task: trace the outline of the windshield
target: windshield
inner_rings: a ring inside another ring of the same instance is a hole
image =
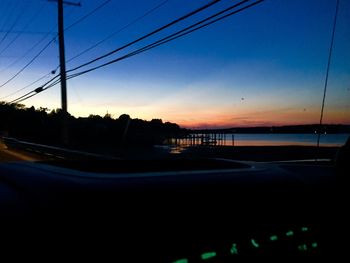
[[[345,183],[350,171],[350,0],[132,0],[0,0],[0,220],[5,227],[1,233],[7,251],[28,251],[37,258],[47,251],[56,256],[105,256],[120,262],[186,263],[205,262],[234,262],[239,256],[327,257],[341,254],[344,243],[338,238],[343,231],[345,196],[348,190]]]
[[[82,1],[53,1],[3,0],[0,5],[0,162],[19,161],[45,161],[81,159],[155,159],[172,157],[197,158],[217,157],[237,160],[268,161],[321,159],[334,160],[339,147],[344,145],[350,133],[350,2],[334,0],[264,0],[217,0],[178,0],[118,1],[114,0]]]

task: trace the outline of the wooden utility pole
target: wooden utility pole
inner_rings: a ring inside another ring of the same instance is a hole
[[[68,126],[68,120],[67,85],[66,69],[65,52],[64,29],[64,4],[75,6],[81,6],[81,3],[76,3],[60,0],[47,0],[53,2],[57,2],[58,10],[58,27],[59,49],[60,72],[61,92],[61,99],[62,121],[62,140],[63,144],[67,145],[69,141]]]
[[[58,0],[58,26],[59,48],[60,69],[61,87],[61,99],[62,111],[65,116],[68,112],[67,111],[67,93],[66,74],[65,53],[64,29],[64,15],[63,0]]]

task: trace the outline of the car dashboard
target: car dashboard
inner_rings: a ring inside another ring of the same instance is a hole
[[[39,163],[19,162],[0,164],[1,219],[7,227],[2,230],[9,248],[20,247],[28,250],[36,256],[40,255],[38,249],[48,251],[58,256],[75,255],[81,258],[102,257],[106,256],[116,262],[154,262],[175,263],[210,262],[230,262],[248,257],[277,257],[286,259],[293,257],[316,257],[338,255],[340,243],[337,238],[344,219],[340,209],[344,195],[337,179],[335,169],[331,164],[303,163],[268,163],[242,162],[220,159],[203,159],[197,160],[176,159],[166,160],[62,161]]]

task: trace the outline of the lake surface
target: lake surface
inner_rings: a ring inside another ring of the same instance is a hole
[[[223,140],[222,145],[230,146],[234,144],[236,146],[285,146],[290,145],[311,146],[315,146],[317,142],[317,134],[234,134],[233,138],[231,134],[225,134]],[[320,138],[320,146],[340,146],[344,145],[346,141],[350,134],[322,134]],[[183,140],[180,144],[186,145],[189,141]],[[214,139],[213,137],[210,138]]]

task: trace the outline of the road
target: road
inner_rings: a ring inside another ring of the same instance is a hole
[[[28,153],[14,149],[9,149],[4,143],[0,141],[0,162],[5,162],[24,161],[29,161],[31,162],[43,160],[43,159],[41,156],[30,153]]]
[[[71,160],[75,159],[82,160],[80,159],[89,160],[97,160],[116,159],[115,157],[93,153],[86,152],[69,149],[62,148],[54,146],[45,145],[22,141],[12,138],[5,138],[7,139],[0,138],[0,162],[25,161],[35,162],[36,161],[47,161],[67,159]]]

